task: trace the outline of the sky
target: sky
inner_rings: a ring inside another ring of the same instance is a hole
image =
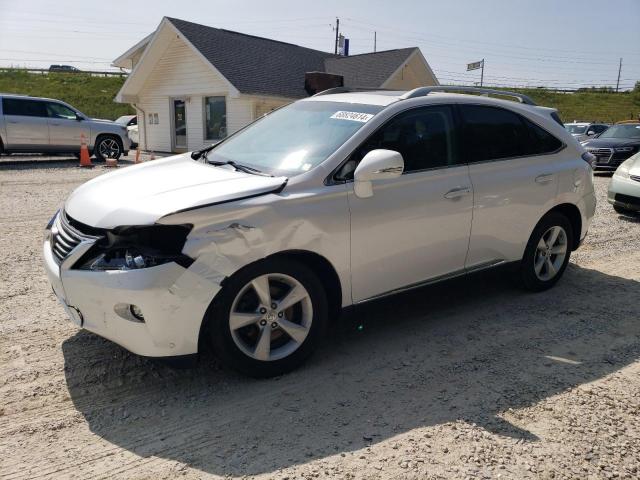
[[[414,46],[419,47],[442,84],[472,84],[479,81],[480,71],[466,72],[467,63],[485,59],[484,85],[523,86],[543,86],[569,89],[584,86],[615,86],[622,57],[621,89],[631,88],[640,78],[640,0],[416,0],[341,0],[304,1],[264,0],[207,1],[129,0],[0,0],[0,66],[22,66],[46,68],[51,64],[67,64],[90,70],[112,70],[111,61],[157,27],[163,16],[175,17],[207,25],[275,39],[325,51],[333,51],[336,18],[340,18],[340,32],[350,39],[350,55],[372,52],[377,31],[377,51]]]

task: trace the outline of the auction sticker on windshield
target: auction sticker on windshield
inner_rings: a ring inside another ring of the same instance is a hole
[[[345,111],[338,111],[329,118],[355,121],[365,123],[375,115],[366,113]]]

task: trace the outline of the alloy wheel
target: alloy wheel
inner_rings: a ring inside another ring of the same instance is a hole
[[[559,226],[553,226],[544,233],[538,242],[534,256],[534,271],[539,280],[546,281],[553,279],[561,268],[567,254],[568,246],[566,230]]]
[[[287,357],[299,348],[308,336],[313,318],[313,308],[310,295],[302,283],[290,276],[278,273],[270,273],[256,277],[244,286],[236,296],[232,304],[228,321],[232,338],[237,347],[247,356],[260,361],[273,361]]]
[[[98,147],[98,151],[100,155],[104,158],[117,158],[120,154],[120,148],[118,142],[114,139],[109,138],[101,141]]]

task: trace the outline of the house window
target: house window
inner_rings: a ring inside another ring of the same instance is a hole
[[[216,140],[224,138],[227,134],[226,113],[226,99],[222,96],[216,96],[212,97],[205,97],[204,103],[205,115],[205,140]]]

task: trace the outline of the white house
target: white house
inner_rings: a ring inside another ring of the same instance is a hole
[[[305,86],[305,74],[309,72],[324,72],[342,76],[344,85],[375,88],[410,89],[419,86],[439,84],[436,77],[418,48],[407,48],[345,57],[273,40],[201,25],[165,16],[156,30],[115,60],[113,66],[131,69],[130,74],[116,97],[116,102],[133,104],[138,114],[140,148],[161,152],[177,152],[196,149],[236,131],[267,112],[297,99],[308,96]]]

